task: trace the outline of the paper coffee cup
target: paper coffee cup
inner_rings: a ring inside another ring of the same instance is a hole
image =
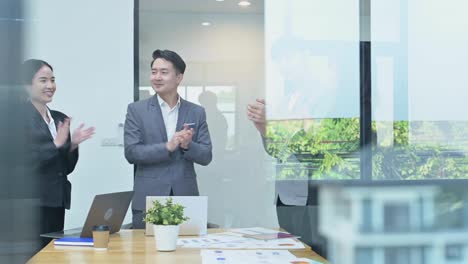
[[[109,238],[109,227],[106,225],[98,225],[93,227],[93,232],[92,230],[93,236],[94,248],[97,249],[106,249],[108,248]]]

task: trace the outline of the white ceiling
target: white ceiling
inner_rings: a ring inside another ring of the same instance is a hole
[[[240,0],[225,0],[221,2],[214,0],[139,0],[140,12],[166,12],[189,13],[253,13],[260,14],[264,13],[264,0],[250,0],[251,6],[244,8],[237,5]],[[370,0],[363,0],[360,5],[360,10],[362,16],[370,16]]]
[[[225,0],[221,2],[214,0],[140,0],[139,4],[140,12],[145,12],[149,11],[154,12],[200,13],[264,13],[264,0],[250,0],[251,4],[249,7],[242,7],[238,6],[239,0]]]

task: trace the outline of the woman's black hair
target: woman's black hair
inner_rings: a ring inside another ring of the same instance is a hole
[[[49,67],[53,72],[53,67],[48,63],[46,61],[35,59],[29,59],[24,62],[22,66],[22,80],[24,84],[29,85],[31,84],[35,74],[44,66],[45,66]]]

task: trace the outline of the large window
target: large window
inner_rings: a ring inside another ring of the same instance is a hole
[[[408,204],[400,203],[392,203],[384,205],[384,217],[383,215],[384,223],[384,230],[388,232],[405,232],[410,230],[411,223],[410,220],[410,210]]]
[[[266,45],[266,96],[270,106],[267,110],[268,125],[267,138],[269,151],[278,159],[278,179],[305,178],[317,180],[409,180],[464,179],[468,178],[468,111],[465,106],[467,75],[463,73],[468,55],[466,34],[460,34],[468,23],[462,11],[468,4],[458,1],[448,5],[445,1],[380,1],[274,1],[266,3],[265,33]],[[448,19],[432,19],[440,16],[440,10],[446,10],[454,14]],[[347,8],[335,8],[339,5]]]
[[[467,66],[468,50],[468,39],[465,33],[468,20],[462,10],[468,6],[465,1],[441,1],[437,0],[425,1],[371,1],[372,70],[372,128],[375,133],[376,143],[373,148],[373,178],[389,180],[468,179],[468,112],[465,101],[468,96],[466,86],[468,80],[464,70]]]
[[[359,47],[360,43],[359,18],[359,1],[315,1],[301,0],[299,1],[266,1],[265,6],[266,89],[268,126],[267,130],[267,148],[271,155],[277,158],[277,179],[303,179],[325,180],[360,179],[360,165],[359,144],[360,140],[359,99]]]

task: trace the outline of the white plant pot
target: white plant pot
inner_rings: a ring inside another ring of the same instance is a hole
[[[179,234],[179,225],[153,225],[154,235],[156,245],[156,249],[159,251],[173,251],[176,249],[178,236]]]

